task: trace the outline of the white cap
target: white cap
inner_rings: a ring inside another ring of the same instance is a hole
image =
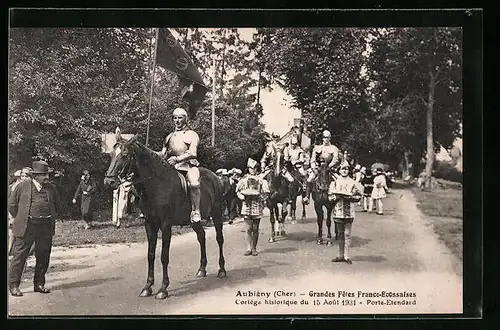
[[[233,174],[236,174],[234,173],[238,174],[242,174],[242,170],[241,170],[237,168],[233,168],[232,171]]]
[[[225,168],[221,169],[221,175],[227,175],[228,173],[227,169],[223,169]]]
[[[14,176],[16,177],[20,177],[21,175],[21,170],[17,170],[16,172],[15,170]]]
[[[218,175],[222,173],[222,169],[217,169],[216,172],[217,176]]]
[[[359,164],[358,163],[355,167],[355,170],[360,170],[361,169],[361,165]]]
[[[323,137],[331,137],[331,133],[327,130],[324,130],[322,134]]]
[[[250,168],[256,168],[254,167],[258,164],[257,163],[254,159],[250,158],[249,158],[247,162],[247,167]]]
[[[295,144],[298,143],[298,138],[294,136],[291,138],[291,144]]]
[[[175,116],[185,116],[187,117],[188,115],[185,109],[181,108],[177,108],[173,111],[172,115]]]

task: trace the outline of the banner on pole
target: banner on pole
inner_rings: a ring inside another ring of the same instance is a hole
[[[114,133],[105,133],[101,134],[101,152],[104,153],[110,153],[113,149],[113,148],[116,143],[116,134]],[[131,139],[134,135],[135,134],[121,134],[121,137],[127,140]]]
[[[183,48],[171,33],[168,28],[160,28],[158,31],[158,40],[156,58],[156,64],[166,69],[175,73],[178,77],[182,88],[181,93],[182,98],[189,101],[189,107],[188,111],[191,118],[195,117],[198,109],[202,102],[209,88],[204,83],[203,78],[192,60]]]

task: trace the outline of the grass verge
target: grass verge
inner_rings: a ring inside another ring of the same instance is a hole
[[[456,257],[461,261],[463,260],[463,199],[462,188],[458,186],[448,186],[444,188],[440,186],[431,191],[423,191],[417,188],[412,188],[417,200],[417,206],[430,220],[436,233],[439,237]]]
[[[95,212],[93,227],[88,230],[82,229],[83,222],[75,220],[58,221],[56,224],[56,232],[53,238],[53,246],[75,246],[93,244],[132,243],[143,242],[147,242],[146,232],[144,226],[144,220],[136,215],[131,216],[121,221],[121,228],[115,228],[111,221],[111,215],[109,211],[103,211],[99,212]],[[172,235],[178,235],[190,232],[193,229],[189,226],[172,226]],[[161,231],[159,231],[159,237],[161,237]]]

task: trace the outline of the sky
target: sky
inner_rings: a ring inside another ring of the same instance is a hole
[[[265,125],[266,132],[273,133],[277,133],[280,135],[286,134],[290,129],[292,127],[294,118],[300,118],[301,114],[300,110],[291,108],[290,104],[291,98],[283,89],[276,85],[271,87],[273,87],[273,91],[265,90],[261,90],[260,95],[260,102],[263,107],[263,116],[260,121]],[[253,35],[257,30],[254,28],[239,28],[240,37],[244,40],[251,40]],[[250,92],[254,93],[258,90],[256,86],[255,90],[251,90]],[[172,30],[173,34],[177,36],[173,29]],[[205,29],[209,31],[213,29]]]

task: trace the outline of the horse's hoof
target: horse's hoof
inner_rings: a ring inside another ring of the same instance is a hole
[[[296,224],[297,222],[298,221],[292,220],[291,224]]]
[[[205,271],[207,270],[200,270],[202,269],[198,270],[197,275],[196,273],[196,277],[205,277],[207,272]]]
[[[217,276],[217,277],[222,278],[223,278],[227,277],[227,274],[225,270],[223,269],[219,269]]]
[[[275,242],[275,238],[274,237],[270,237],[272,238],[269,238],[269,243],[271,243]]]
[[[323,244],[322,239],[317,239],[317,244],[319,245]]]
[[[288,216],[284,219],[287,221],[291,221],[292,219],[292,217]]]
[[[331,246],[334,244],[330,241],[328,241],[327,244],[327,246]]]
[[[155,296],[155,299],[166,299],[168,297],[168,293],[165,289],[165,291],[161,290],[160,291],[159,290]]]
[[[285,231],[281,231],[280,235],[281,233],[281,236],[286,236],[286,232]]]
[[[152,288],[150,287],[146,288],[144,288],[141,292],[139,296],[142,297],[150,297],[152,294]]]

